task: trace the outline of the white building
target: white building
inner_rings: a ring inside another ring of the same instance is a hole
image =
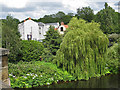
[[[49,23],[45,24],[41,22],[34,22],[33,19],[32,21],[30,17],[28,20],[24,20],[24,22],[19,24],[18,25],[18,29],[21,35],[21,39],[24,40],[30,40],[28,39],[32,40],[36,40],[41,41],[41,40],[46,38],[45,37],[44,35],[46,35],[46,33],[49,29],[50,25],[56,27],[54,28],[58,28],[59,27],[59,23]]]
[[[64,32],[68,27],[68,25],[64,25],[64,22],[61,22],[61,24],[58,29],[58,31],[60,34],[64,34]]]

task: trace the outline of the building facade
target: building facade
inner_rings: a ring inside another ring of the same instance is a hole
[[[24,20],[24,22],[19,24],[18,25],[18,29],[21,35],[21,39],[24,40],[34,40],[41,41],[46,38],[45,37],[44,35],[46,35],[46,33],[49,29],[50,26],[54,26],[56,30],[59,30],[57,31],[61,34],[64,34],[64,31],[67,30],[65,29],[69,27],[66,25],[64,25],[63,21],[60,26],[59,23],[60,22],[54,23],[47,23],[45,24],[41,22],[36,22],[30,19],[32,18],[29,18],[28,20]]]

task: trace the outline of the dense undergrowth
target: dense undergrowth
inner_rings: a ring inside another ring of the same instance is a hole
[[[37,61],[33,62],[20,62],[17,64],[9,63],[9,75],[11,82],[11,87],[13,88],[17,87],[15,88],[19,87],[17,88],[25,88],[36,87],[45,85],[49,85],[53,83],[56,83],[60,81],[69,81],[74,80],[76,79],[72,76],[66,71],[62,71],[61,69],[57,68],[58,67],[54,64],[42,61]]]

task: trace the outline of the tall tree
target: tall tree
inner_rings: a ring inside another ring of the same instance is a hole
[[[54,27],[50,26],[49,30],[48,31],[45,36],[47,37],[43,40],[43,43],[46,49],[47,47],[53,55],[56,55],[56,53],[60,46],[60,44],[62,40],[60,34],[59,35],[58,31],[54,30]]]
[[[55,16],[59,18],[63,18],[61,17],[65,16],[65,13],[61,11],[58,12],[58,14],[57,12]]]
[[[18,32],[18,28],[17,28],[19,21],[19,20],[12,17],[12,16],[9,15],[5,18],[7,19],[2,20],[2,47],[5,48],[9,49],[10,51],[9,60],[11,61],[15,61],[19,52],[20,46],[20,33]]]
[[[85,19],[86,21],[91,22],[94,18],[94,14],[92,9],[88,6],[89,7],[82,7],[81,9],[79,8],[78,7],[76,16],[79,18]]]
[[[78,79],[78,80],[83,79],[88,80],[89,78],[101,75],[105,75],[106,71],[105,67],[108,43],[109,42],[107,36],[100,30],[100,26],[99,24],[94,22],[88,23],[86,23],[86,21],[82,19],[72,18],[69,24],[69,31],[65,36],[63,39],[61,44],[60,45],[60,49],[57,51],[56,58],[52,61],[58,65],[56,66],[63,68],[61,69],[66,70]]]
[[[118,19],[119,13],[118,12],[114,12],[116,11],[109,6],[108,5],[106,2],[104,6],[105,6],[105,9],[100,10],[95,16],[95,20],[96,22],[100,22],[101,23],[101,27],[100,27],[104,33],[110,33],[108,34],[113,33],[120,33],[119,22],[119,17]]]

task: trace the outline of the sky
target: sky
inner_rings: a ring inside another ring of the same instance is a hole
[[[109,6],[110,6],[114,9],[115,9],[116,12],[120,12],[119,8],[118,10],[118,6],[119,4],[120,6],[120,4],[117,3],[120,1],[118,0],[0,0],[0,19],[4,19],[9,14],[13,16],[15,18],[19,19],[21,21],[29,17],[34,18],[32,19],[37,19],[41,18],[45,15],[48,15],[57,13],[58,11],[62,11],[67,14],[68,13],[75,13],[76,15],[77,9],[78,8],[80,8],[89,6],[93,9],[95,14],[99,11],[104,8],[104,3],[107,2]]]

